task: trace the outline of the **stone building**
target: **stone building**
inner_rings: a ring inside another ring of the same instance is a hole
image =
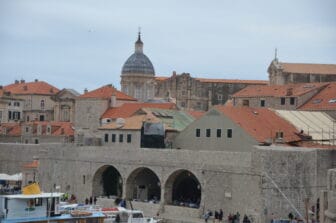
[[[135,52],[129,57],[125,63],[122,68],[121,77],[121,91],[128,95],[132,96],[140,101],[146,101],[150,99],[154,98],[155,84],[155,71],[153,66],[150,60],[143,52],[143,43],[141,39],[141,35],[139,31],[137,40],[135,43]]]
[[[69,122],[64,122],[46,121],[42,122],[38,121],[29,121],[31,122],[9,123],[4,123],[0,124],[0,142],[11,143],[37,144],[44,143],[62,143],[62,144],[74,142],[74,131],[73,124]]]
[[[55,101],[54,110],[54,121],[67,122],[71,122],[73,123],[75,119],[75,100],[80,94],[76,91],[72,89],[63,89],[56,94],[51,98]]]
[[[157,77],[156,82],[155,97],[164,98],[174,98],[177,105],[181,108],[186,109],[206,111],[214,105],[225,104],[232,94],[248,86],[252,85],[263,86],[268,84],[268,81],[252,80],[241,80],[219,79],[215,79],[195,78],[191,77],[189,73],[183,73],[179,75],[174,72],[171,77]]]
[[[129,117],[121,118],[117,118],[116,121],[106,124],[98,129],[101,133],[104,145],[108,145],[112,147],[117,147],[121,146],[125,148],[131,148],[135,149],[139,148],[171,148],[171,144],[177,134],[185,128],[195,120],[193,116],[183,111],[179,111],[174,109],[163,109],[152,107],[145,107],[138,110]],[[122,108],[125,110],[126,107]]]
[[[23,112],[24,100],[17,97],[16,97],[9,92],[4,90],[2,86],[0,86],[0,124],[3,123],[12,123],[19,122],[23,120]]]
[[[116,107],[128,102],[136,102],[136,99],[123,93],[119,91],[111,85],[106,85],[92,91],[88,91],[86,90],[83,94],[76,98],[75,105],[75,120],[74,124],[77,143],[81,144],[85,143],[85,138],[90,139],[99,138],[101,137],[97,135],[97,131],[101,124],[101,117],[105,111],[112,107]]]
[[[54,118],[54,109],[55,101],[51,98],[60,91],[57,88],[43,81],[38,81],[37,79],[33,82],[25,82],[25,80],[15,81],[15,83],[5,86],[4,85],[4,90],[10,93],[16,97],[24,100],[23,113],[23,120],[28,122],[31,121],[52,121]]]
[[[290,110],[294,110],[305,104],[307,102],[315,95],[328,86],[328,83],[302,83],[298,84],[275,85],[263,86],[249,86],[243,89],[232,95],[232,102],[233,106],[260,107],[264,107],[277,109]]]
[[[296,63],[292,63],[282,62],[278,61],[278,58],[275,58],[268,67],[269,79],[271,85],[280,85],[294,83],[302,83],[325,82],[331,82],[336,81],[336,64],[318,64]]]
[[[180,108],[187,109],[201,110],[206,111],[212,106],[218,104],[224,104],[229,99],[230,95],[240,90],[249,85],[265,85],[269,83],[267,81],[249,80],[237,80],[215,79],[194,78],[189,75],[191,74],[183,73],[179,76],[174,72],[171,77],[155,77],[155,70],[150,60],[143,52],[143,43],[139,32],[138,39],[135,43],[135,52],[130,56],[122,67],[121,82],[121,91],[141,101],[148,101],[157,98],[165,99],[167,101],[174,101]]]

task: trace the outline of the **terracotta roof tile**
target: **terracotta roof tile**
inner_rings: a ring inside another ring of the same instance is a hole
[[[299,84],[292,84],[282,85],[252,86],[248,86],[234,94],[232,97],[265,97],[267,96],[272,97],[299,96],[305,94],[313,90],[320,89],[327,85],[329,83],[303,83]],[[291,94],[288,94],[289,91],[291,91]]]
[[[59,92],[59,89],[43,81],[34,81],[36,82],[32,82],[22,83],[23,82],[11,84],[4,87],[5,91],[8,91],[12,93],[10,94],[33,94],[50,95],[54,95]]]
[[[197,80],[201,82],[208,83],[227,83],[244,84],[251,84],[262,85],[266,85],[270,82],[269,81],[261,80],[249,80],[231,79],[214,79],[198,78],[194,78]]]
[[[186,112],[188,113],[196,119],[198,119],[202,117],[205,113],[204,111],[190,111],[192,110]]]
[[[21,127],[19,123],[1,123],[0,126],[0,133],[1,135],[12,136],[21,136]]]
[[[147,108],[145,107],[152,108],[172,109],[176,109],[176,105],[173,103],[125,103],[120,106],[121,107],[108,108],[105,112],[101,117],[101,119],[108,118],[114,119],[119,118],[125,118],[129,117],[135,113],[135,112],[141,108]]]
[[[260,143],[265,142],[270,139],[274,139],[276,135],[276,132],[283,132],[283,138],[285,143],[296,141],[300,141],[300,138],[294,133],[298,132],[296,128],[290,123],[284,119],[283,119],[274,112],[266,108],[235,107],[230,107],[221,105],[213,107],[217,110],[221,112],[228,117],[234,122],[242,127],[243,129]]]
[[[132,101],[136,101],[138,100],[118,90],[111,85],[107,85],[89,92],[81,95],[79,98],[98,98],[107,99],[111,98],[111,97],[114,93],[117,99],[118,100],[125,100]]]
[[[38,168],[39,166],[39,161],[37,160],[35,160],[31,162],[23,165],[24,168]]]
[[[302,110],[336,110],[336,83],[334,82],[329,84],[317,94],[313,97],[307,102],[298,109]]]
[[[123,119],[124,123],[121,125],[114,122],[104,125],[98,129],[106,130],[107,129],[113,130],[112,129],[135,130],[140,130],[142,127],[143,122],[146,118],[146,115],[136,115]]]
[[[335,74],[336,76],[336,64],[318,64],[298,63],[289,63],[279,62],[280,68],[282,68],[284,72],[292,73],[311,74]]]
[[[168,79],[169,79],[169,77],[165,77],[161,76],[161,77],[156,76],[155,79],[157,81],[164,81]]]

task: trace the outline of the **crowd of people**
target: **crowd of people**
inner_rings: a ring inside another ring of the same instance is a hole
[[[205,213],[203,217],[204,217],[205,223],[208,223],[209,219],[213,219],[213,223],[220,223],[226,221],[224,222],[233,223],[240,223],[240,213],[238,212],[235,214],[229,213],[229,214],[226,219],[222,209],[221,208],[218,212],[217,210],[213,212],[209,210]],[[242,218],[242,223],[250,223],[252,222],[248,217],[247,215],[244,215],[243,220]],[[226,220],[227,218],[227,222]]]

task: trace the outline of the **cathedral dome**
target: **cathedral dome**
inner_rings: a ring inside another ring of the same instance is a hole
[[[122,75],[141,74],[145,74],[150,76],[154,76],[155,74],[154,68],[150,60],[143,52],[143,43],[141,40],[140,34],[139,32],[138,39],[135,43],[135,53],[134,53],[129,57],[125,63],[122,68]]]

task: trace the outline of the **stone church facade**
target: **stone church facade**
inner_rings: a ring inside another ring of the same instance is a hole
[[[141,35],[139,32],[137,41],[135,43],[135,52],[130,56],[122,67],[121,78],[121,91],[143,102],[146,101],[174,101],[181,109],[207,111],[212,105],[223,104],[230,98],[230,95],[244,88],[249,85],[267,85],[269,81],[251,80],[239,80],[217,79],[192,78],[189,73],[176,74],[175,71],[171,77],[156,77],[154,67],[150,60],[143,52],[143,43],[141,39]]]
[[[269,79],[271,85],[283,85],[293,83],[302,83],[325,82],[332,82],[336,81],[336,64],[319,64],[297,63],[290,63],[280,62],[276,57],[268,67]]]
[[[155,79],[155,71],[153,66],[151,62],[147,56],[143,52],[143,43],[141,39],[141,35],[139,31],[137,40],[135,43],[135,52],[129,57],[125,63],[122,68],[121,81],[121,91],[141,101],[146,101],[154,97]]]

